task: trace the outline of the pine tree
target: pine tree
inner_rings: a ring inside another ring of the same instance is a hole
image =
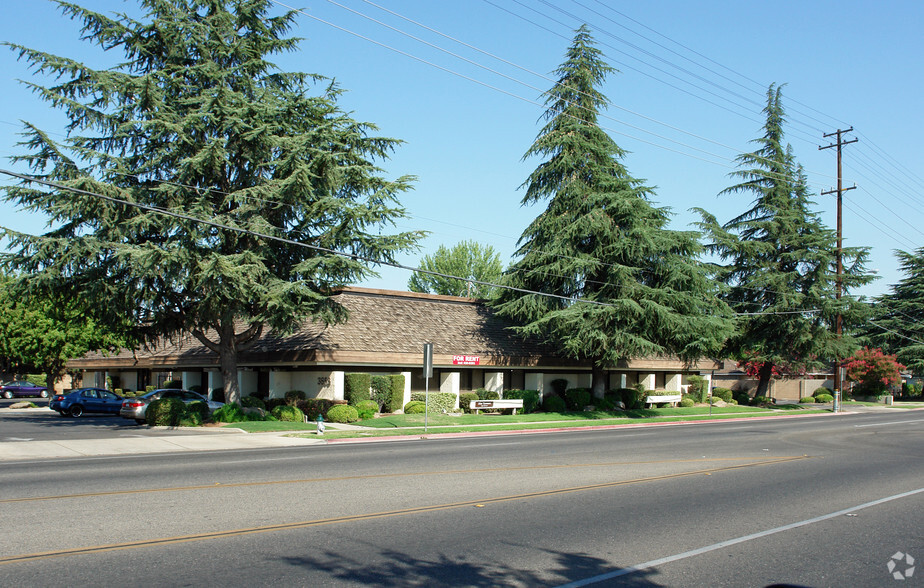
[[[904,277],[900,282],[891,286],[891,291],[875,299],[872,307],[873,319],[863,331],[873,345],[896,355],[899,361],[916,374],[924,373],[924,248],[920,248],[912,252],[896,251]]]
[[[501,292],[495,305],[498,312],[520,324],[515,330],[526,336],[537,336],[559,346],[565,354],[592,365],[594,393],[599,396],[606,390],[605,369],[627,358],[675,354],[688,361],[718,351],[730,325],[726,307],[715,298],[716,286],[701,263],[696,261],[702,250],[695,233],[668,230],[669,209],[656,207],[648,200],[654,190],[631,176],[620,160],[627,155],[598,124],[598,113],[609,101],[596,89],[613,70],[605,64],[586,26],[578,30],[564,62],[557,71],[559,79],[547,95],[546,123],[524,157],[546,158],[525,182],[524,206],[546,202],[546,209],[529,225],[520,238],[515,260],[505,273],[506,284],[520,289],[551,294],[555,297],[512,290]]]
[[[124,15],[108,17],[62,1],[58,3],[66,16],[81,21],[84,38],[110,53],[121,53],[120,63],[98,70],[71,59],[20,46],[10,46],[37,72],[57,81],[52,87],[31,84],[37,95],[68,115],[68,138],[58,142],[32,124],[25,127],[27,154],[15,159],[28,163],[39,178],[91,193],[39,187],[29,182],[7,189],[7,200],[50,216],[54,229],[38,237],[8,232],[14,252],[4,258],[5,266],[27,273],[29,288],[71,293],[93,303],[98,319],[113,325],[133,324],[132,336],[146,342],[190,332],[219,356],[227,400],[238,400],[237,356],[257,340],[265,327],[285,332],[308,316],[329,322],[346,319],[345,312],[328,297],[331,290],[371,274],[369,263],[394,260],[395,253],[415,245],[418,232],[384,234],[381,228],[404,216],[396,196],[409,187],[410,177],[386,180],[374,163],[387,157],[398,141],[373,135],[375,126],[350,119],[336,104],[341,89],[321,76],[279,71],[268,58],[297,49],[298,39],[285,37],[295,18],[294,12],[270,18],[271,0],[139,0],[146,16],[138,21]],[[94,193],[195,217],[189,220],[98,198]],[[220,229],[202,220],[236,228]],[[330,254],[331,249],[354,257]]]
[[[728,286],[723,298],[738,314],[736,334],[727,341],[727,353],[741,361],[759,365],[757,395],[766,396],[774,369],[783,366],[796,370],[820,367],[823,361],[845,357],[857,346],[851,337],[838,338],[831,327],[839,311],[848,321],[861,310],[850,297],[836,301],[836,277],[835,270],[836,234],[824,225],[813,210],[804,170],[795,161],[791,148],[784,144],[785,115],[781,99],[781,88],[771,85],[767,94],[766,119],[763,136],[753,141],[760,147],[737,158],[740,168],[730,174],[741,181],[723,191],[720,195],[754,195],[751,208],[721,226],[714,216],[698,208],[703,220],[700,225],[711,240],[706,249],[723,260],[717,276]],[[846,291],[871,279],[864,269],[866,249],[850,248],[843,251],[847,261],[843,283]]]

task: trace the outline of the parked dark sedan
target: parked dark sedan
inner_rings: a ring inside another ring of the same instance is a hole
[[[85,413],[99,413],[118,414],[121,409],[123,398],[107,390],[99,388],[81,388],[62,394],[55,395],[49,403],[49,407],[58,412],[63,416],[78,417]]]
[[[204,396],[198,393],[186,390],[174,389],[159,389],[135,398],[129,398],[124,400],[119,413],[121,417],[126,418],[133,419],[139,424],[144,424],[147,406],[155,400],[163,398],[177,398],[188,404],[195,402],[202,402],[206,403],[210,413],[224,405],[220,402],[209,400]]]
[[[4,384],[0,387],[0,393],[5,398],[10,399],[16,396],[38,396],[44,398],[48,397],[48,391],[46,386],[38,386],[27,381],[15,381]]]

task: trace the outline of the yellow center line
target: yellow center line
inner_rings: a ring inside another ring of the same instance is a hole
[[[298,484],[305,484],[325,482],[445,475],[451,475],[515,471],[562,469],[629,466],[679,463],[695,463],[725,461],[740,461],[755,458],[745,457],[728,457],[722,458],[677,459],[647,461],[543,465],[494,468],[464,469],[421,472],[410,472],[345,476],[284,480],[267,480],[252,482],[220,483],[158,488],[153,488],[39,496],[35,497],[21,497],[0,499],[0,504],[58,500],[65,499],[158,493],[222,489],[230,488]],[[787,459],[805,456],[781,456],[769,459]]]
[[[136,541],[9,556],[0,558],[0,565],[29,562],[60,557],[169,545],[190,542],[234,537],[260,533],[266,533],[392,517],[471,507],[572,493],[700,475],[806,459],[809,456],[787,456],[693,471],[547,490],[436,505],[422,506],[398,510],[279,524]]]

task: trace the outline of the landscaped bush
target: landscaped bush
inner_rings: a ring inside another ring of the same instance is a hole
[[[621,388],[616,391],[619,395],[626,409],[632,410],[632,409],[644,408],[644,391],[640,391],[635,388]]]
[[[552,390],[552,394],[560,397],[564,397],[565,393],[568,388],[568,381],[565,379],[558,378],[560,379],[555,379],[550,382],[550,386]]]
[[[598,411],[608,412],[612,412],[616,410],[616,405],[605,397],[603,398],[595,398],[593,402],[594,409]]]
[[[283,406],[278,406],[272,410],[272,415],[277,419],[281,421],[292,422],[304,422],[305,416],[303,412],[294,405],[285,405]]]
[[[498,392],[492,390],[488,390],[483,388],[480,388],[475,391],[478,396],[478,400],[497,400],[501,398]]]
[[[253,395],[242,397],[241,402],[241,406],[244,407],[258,408],[266,410],[266,405],[264,401],[260,398]]]
[[[359,402],[355,407],[358,414],[358,419],[363,420],[373,418],[380,408],[379,404],[373,400],[365,400]]]
[[[734,394],[731,389],[726,388],[722,387],[713,388],[712,393],[713,397],[717,397],[721,398],[724,402],[729,403],[733,402],[734,398]]]
[[[209,420],[210,416],[209,408],[206,402],[198,401],[193,402],[185,405],[185,413],[190,414],[194,413],[198,415],[199,419],[199,423]]]
[[[287,405],[291,406],[295,406],[299,401],[303,401],[306,399],[306,395],[304,391],[298,390],[292,390],[286,392],[284,396]]]
[[[799,402],[808,404],[809,403],[814,403],[816,402],[816,398],[812,396],[810,396],[806,397],[800,398]]]
[[[371,400],[377,404],[377,410],[385,406],[390,398],[390,383],[387,376],[372,376],[371,381]],[[361,401],[360,401],[353,404],[358,407]]]
[[[167,380],[162,386],[162,388],[169,389],[183,389],[182,381],[174,379],[172,380]]]
[[[833,403],[834,397],[830,394],[820,394],[814,397],[817,403]]]
[[[559,413],[566,412],[567,408],[566,402],[561,397],[554,395],[550,395],[545,398],[543,402],[543,411],[551,413]]]
[[[145,414],[146,423],[151,426],[177,426],[185,412],[186,406],[180,399],[174,398],[161,398],[150,403],[146,409]]]
[[[339,423],[348,423],[358,421],[360,418],[355,406],[345,405],[335,405],[328,412],[327,418],[330,422]]]
[[[683,396],[679,404],[680,407],[685,407],[683,408],[692,407],[695,405],[695,401],[687,395],[688,396]]]
[[[733,393],[733,397],[739,405],[749,405],[751,399],[749,394],[745,391],[738,391]]]
[[[198,384],[188,386],[188,390],[199,393],[204,395],[205,393],[202,386]]]
[[[512,389],[504,392],[504,399],[523,399],[523,407],[520,411],[524,414],[527,414],[535,412],[539,409],[540,403],[540,396],[538,390],[528,390]]]
[[[329,409],[338,404],[346,404],[346,400],[334,400],[319,398],[309,398],[303,401],[299,401],[296,405],[307,417],[309,421],[316,421],[319,415],[326,416]]]
[[[215,422],[228,423],[242,422],[248,420],[241,407],[233,402],[222,406],[215,410],[212,414],[212,418]]]
[[[756,396],[749,401],[752,406],[768,406],[773,404],[773,399],[763,396]]]
[[[439,392],[435,393],[433,392],[429,393],[429,401],[426,400],[427,393],[418,392],[411,395],[411,400],[417,400],[422,402],[426,402],[429,406],[429,411],[432,415],[434,413],[451,412],[455,409],[456,395],[452,393]]]
[[[350,405],[354,405],[363,400],[371,400],[371,385],[372,375],[365,373],[349,373],[344,375],[344,396]]]
[[[424,414],[426,411],[426,407],[425,403],[417,400],[413,400],[404,405],[403,410],[405,414]]]
[[[568,410],[577,411],[583,410],[583,408],[591,403],[592,394],[590,390],[586,388],[574,388],[566,390],[564,397]]]
[[[687,378],[688,388],[688,393],[696,403],[703,403],[706,401],[707,391],[707,381],[704,377],[697,375],[692,375]]]
[[[277,398],[268,398],[265,402],[265,409],[270,412],[274,409],[279,406],[284,406],[288,405],[288,404],[285,398],[275,397]]]
[[[404,401],[405,385],[405,378],[403,374],[392,374],[388,376],[389,384],[389,395],[385,410],[390,413],[394,413],[400,410]]]
[[[470,408],[471,402],[479,400],[478,395],[474,392],[462,392],[459,397],[459,401],[460,407],[465,413],[472,413],[473,409]]]

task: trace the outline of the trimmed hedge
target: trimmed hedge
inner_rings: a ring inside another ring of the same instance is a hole
[[[564,399],[569,410],[575,411],[579,411],[583,410],[585,406],[591,404],[592,395],[590,389],[586,388],[574,388],[566,390],[564,395]]]
[[[265,410],[266,406],[265,402],[260,398],[253,395],[242,397],[241,402],[241,406],[246,407],[259,408]]]
[[[183,389],[182,380],[166,380],[162,386],[162,388],[169,389]]]
[[[725,403],[731,403],[734,399],[734,395],[731,389],[726,388],[722,387],[713,388],[712,393],[713,397],[717,397],[722,399]]]
[[[387,376],[379,376],[371,376],[371,388],[370,393],[371,397],[371,401],[375,402],[377,406],[377,410],[385,406],[385,405],[390,399],[391,394],[390,383]],[[365,400],[361,400],[355,403],[352,403],[355,407]]]
[[[680,407],[692,407],[695,405],[695,401],[691,398],[688,396],[683,396],[679,404]]]
[[[459,405],[463,412],[468,413],[472,413],[473,409],[470,408],[471,402],[479,400],[477,393],[473,392],[461,392],[459,398]]]
[[[295,406],[299,401],[304,401],[307,397],[305,392],[300,390],[292,390],[285,393],[284,397],[287,405],[291,406]]]
[[[426,400],[428,394],[421,392],[411,394],[411,400],[415,400],[425,402],[429,405],[429,413],[453,412],[456,401],[456,395],[452,393],[442,392],[433,392],[429,393],[429,401]]]
[[[799,402],[808,404],[809,403],[814,403],[816,402],[816,398],[812,396],[810,396],[806,397],[800,398]]]
[[[815,401],[818,403],[833,403],[834,399],[833,395],[829,394],[819,394],[815,396]]]
[[[145,414],[146,423],[151,426],[178,426],[186,411],[186,406],[184,402],[177,398],[161,398],[150,403],[146,409]]]
[[[389,396],[385,406],[385,410],[390,413],[394,413],[400,411],[404,400],[405,384],[405,376],[402,374],[392,374],[387,377],[389,381]]]
[[[475,392],[477,395],[479,400],[496,400],[500,399],[500,395],[497,391],[489,390],[482,388],[478,388]]]
[[[328,412],[327,418],[330,422],[339,423],[348,423],[357,421],[360,419],[358,412],[354,406],[346,405],[335,405]]]
[[[296,405],[308,418],[311,421],[316,421],[319,415],[326,417],[329,410],[334,406],[347,404],[345,400],[334,400],[319,398],[310,398],[303,401],[299,401]]]
[[[424,414],[426,411],[426,407],[425,403],[417,400],[413,400],[404,405],[403,410],[405,414]]]
[[[540,403],[540,396],[538,390],[526,390],[512,389],[504,392],[504,399],[523,399],[523,407],[521,410],[522,415],[535,412],[539,409]]]
[[[372,375],[365,373],[349,373],[344,375],[344,396],[350,405],[354,405],[363,400],[371,400],[371,393]]]
[[[644,408],[645,392],[635,388],[621,388],[616,391],[619,395],[621,400],[626,408],[630,410],[635,409]]]
[[[566,402],[560,397],[555,395],[551,395],[546,397],[543,403],[543,409],[545,412],[558,413],[566,412],[567,408]]]
[[[294,405],[287,405],[283,406],[278,406],[272,410],[272,414],[277,420],[288,422],[304,422],[305,416],[303,412]]]
[[[362,400],[355,407],[358,414],[358,419],[363,420],[373,418],[380,408],[380,405],[374,400]]]

